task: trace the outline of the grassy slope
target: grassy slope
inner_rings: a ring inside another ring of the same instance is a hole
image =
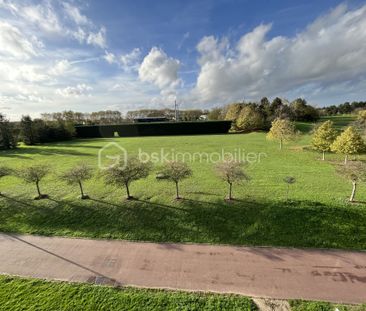
[[[127,288],[121,289],[99,286],[76,284],[72,284],[61,282],[49,282],[38,280],[14,278],[10,277],[0,276],[0,310],[8,311],[17,310],[71,310],[75,311],[80,310],[86,311],[105,310],[247,310],[256,310],[251,300],[245,297],[234,295],[228,295],[206,294],[175,292],[156,290],[150,290]]]
[[[30,199],[35,195],[33,185],[26,185],[14,177],[6,177],[0,181],[0,188],[7,196],[0,199],[0,230],[27,233],[159,241],[224,243],[235,244],[366,249],[366,205],[350,205],[345,203],[350,191],[350,183],[336,176],[333,164],[342,160],[339,155],[328,155],[328,162],[319,161],[319,155],[305,148],[310,142],[310,137],[306,135],[296,142],[287,145],[285,150],[279,151],[276,143],[266,141],[264,132],[242,135],[221,135],[205,136],[129,138],[78,140],[45,146],[22,147],[17,150],[0,153],[1,161],[12,168],[40,162],[50,165],[55,172],[42,183],[44,191],[51,196],[50,200],[34,201]],[[93,199],[86,201],[77,200],[78,189],[68,186],[57,180],[56,175],[80,160],[96,166],[98,150],[111,140],[123,145],[130,153],[137,153],[140,147],[146,152],[158,151],[163,147],[166,151],[197,152],[209,152],[234,151],[241,147],[246,152],[264,153],[260,162],[246,168],[252,179],[249,183],[234,187],[234,196],[239,200],[227,204],[223,199],[226,194],[226,185],[216,177],[212,164],[192,162],[194,177],[182,183],[181,191],[187,200],[180,202],[173,201],[174,189],[172,184],[156,181],[153,174],[147,179],[133,183],[131,192],[139,201],[127,202],[123,200],[124,190],[104,185],[103,180],[97,176],[84,186]],[[298,182],[290,187],[290,203],[285,200],[286,187],[282,180],[287,175],[295,176]],[[357,195],[357,200],[366,201],[366,189],[362,184]]]

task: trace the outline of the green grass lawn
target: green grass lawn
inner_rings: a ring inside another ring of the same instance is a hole
[[[241,310],[245,311],[256,310],[254,303],[248,298],[242,296],[234,295],[205,294],[177,292],[170,291],[127,288],[114,288],[110,287],[81,284],[72,284],[64,282],[48,282],[40,280],[15,278],[4,276],[0,276],[0,310],[8,311],[23,310],[43,310],[47,311],[60,310],[84,311],[88,310],[92,311],[99,310],[212,310]]]
[[[225,310],[245,311],[258,310],[253,301],[245,296],[204,293],[189,293],[174,291],[130,288],[117,288],[85,284],[61,282],[55,282],[7,276],[0,276],[0,310],[8,311],[19,310],[36,311],[70,310],[74,311],[81,310],[85,311],[106,310],[213,310]],[[292,311],[334,311],[336,307],[341,311],[366,311],[366,306],[354,306],[333,304],[325,302],[312,302],[296,300],[289,301]]]
[[[252,134],[195,136],[127,138],[77,140],[43,146],[23,146],[15,150],[0,153],[1,163],[11,167],[18,167],[39,163],[51,166],[54,173],[41,183],[42,190],[49,195],[50,199],[35,201],[31,199],[36,195],[34,185],[24,183],[15,177],[5,177],[0,182],[0,190],[6,195],[0,199],[0,231],[37,234],[156,241],[221,243],[225,244],[366,249],[366,204],[351,205],[346,202],[351,190],[350,183],[336,175],[333,163],[342,162],[342,156],[329,154],[326,162],[320,161],[320,155],[309,150],[310,136],[304,135],[300,140],[287,145],[280,152],[277,143],[265,141],[265,133],[250,133]],[[181,194],[186,200],[178,201],[173,200],[175,191],[173,184],[155,181],[155,172],[148,178],[132,184],[131,192],[138,200],[124,201],[125,189],[105,185],[102,178],[97,175],[85,184],[85,190],[91,196],[91,200],[78,200],[78,188],[69,186],[57,179],[57,175],[80,161],[97,167],[97,155],[100,148],[112,141],[122,145],[131,154],[136,154],[141,147],[144,152],[154,152],[163,148],[167,151],[184,152],[221,152],[221,148],[228,152],[242,148],[246,152],[262,153],[261,161],[247,166],[247,171],[251,178],[250,182],[234,187],[234,196],[237,200],[229,203],[224,200],[227,192],[227,185],[217,177],[210,163],[191,162],[194,176],[181,184]],[[282,179],[290,174],[298,180],[290,189],[289,198],[286,202],[286,186]],[[366,187],[362,184],[355,198],[360,201],[366,201]]]

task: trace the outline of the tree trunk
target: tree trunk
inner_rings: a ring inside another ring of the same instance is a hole
[[[37,191],[39,199],[40,198],[42,197],[41,191],[40,193],[39,181],[37,181],[36,184]]]
[[[127,199],[129,200],[132,199],[131,195],[130,194],[129,187],[128,183],[125,183],[126,191],[127,195]]]
[[[231,200],[232,200],[232,183],[229,183],[229,195],[228,199]]]
[[[324,162],[325,158],[325,151],[323,151],[322,155],[322,159]]]
[[[280,140],[280,150],[282,150],[282,146],[283,142],[281,138]]]
[[[348,155],[345,155],[344,165],[345,164],[346,166],[348,159]]]
[[[357,183],[354,181],[352,183],[353,189],[352,187],[352,192],[349,200],[350,202],[354,202],[354,200],[356,192]]]
[[[80,190],[81,194],[81,198],[84,198],[84,194],[82,184],[79,180],[78,184],[79,183]]]
[[[180,199],[179,194],[179,189],[178,182],[175,182],[176,188],[176,199]]]

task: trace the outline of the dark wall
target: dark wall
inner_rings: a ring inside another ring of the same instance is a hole
[[[231,121],[201,121],[199,122],[173,122],[151,123],[137,123],[131,124],[109,125],[78,126],[76,126],[76,136],[80,138],[103,138],[114,137],[114,133],[117,132],[120,137],[151,136],[180,135],[193,135],[216,134],[220,134],[227,133],[231,126]]]

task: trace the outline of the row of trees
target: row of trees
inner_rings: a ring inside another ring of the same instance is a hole
[[[275,98],[271,103],[267,98],[262,98],[259,103],[235,103],[230,105],[226,108],[225,119],[233,121],[232,128],[235,131],[248,132],[258,130],[267,130],[271,127],[271,122],[276,119],[287,119],[293,121],[314,121],[318,119],[319,115],[318,111],[310,105],[308,105],[304,99],[299,98],[290,103],[286,102],[279,98]]]
[[[322,160],[325,160],[325,153],[329,152],[333,152],[341,154],[345,156],[344,163],[347,164],[348,158],[351,155],[356,155],[366,151],[366,145],[362,137],[355,127],[350,126],[340,133],[335,129],[332,121],[329,120],[322,123],[315,128],[312,138],[312,147],[313,149],[322,153]],[[296,129],[295,124],[289,120],[285,119],[277,119],[272,122],[272,125],[266,137],[271,140],[275,140],[279,141],[280,150],[281,148],[282,150],[284,142],[294,140],[298,137],[299,133]]]
[[[61,141],[68,140],[73,138],[75,134],[75,129],[73,123],[69,121],[65,121],[61,119],[54,121],[45,121],[42,119],[33,119],[29,116],[23,116],[19,124],[18,123],[19,131],[19,137],[22,142],[27,145],[34,145],[40,143],[44,143],[56,141]]]
[[[126,198],[129,200],[134,199],[130,192],[130,185],[134,181],[148,177],[152,170],[152,166],[150,162],[144,162],[135,157],[130,157],[127,162],[123,160],[107,169],[102,171],[101,174],[104,178],[106,184],[125,188],[126,192]],[[37,191],[36,201],[37,200],[49,197],[41,192],[40,183],[50,172],[49,167],[42,165],[33,165],[28,167],[14,171],[4,166],[0,167],[0,179],[5,176],[12,175],[22,178],[25,182],[34,184]],[[177,200],[181,199],[179,191],[179,185],[181,181],[192,176],[192,169],[184,162],[171,161],[164,164],[156,176],[157,181],[167,180],[175,184],[176,198]],[[224,161],[217,164],[215,168],[218,176],[228,184],[229,190],[227,200],[233,200],[232,190],[233,184],[249,180],[248,175],[244,172],[243,163],[234,161]],[[78,164],[57,177],[71,185],[77,185],[80,190],[80,199],[86,199],[90,197],[84,193],[83,182],[92,178],[94,174],[93,169],[85,164]]]
[[[364,152],[366,148],[365,142],[359,132],[355,128],[351,126],[347,127],[344,131],[339,134],[337,130],[335,129],[332,121],[328,120],[317,127],[314,132],[312,140],[312,145],[313,149],[322,152],[322,160],[325,160],[325,152],[334,152],[345,155],[344,163],[347,164],[348,158],[351,155],[355,155]]]
[[[100,111],[88,113],[75,112],[70,110],[61,112],[49,113],[45,113],[41,114],[41,119],[47,122],[61,121],[70,122],[76,125],[79,124],[89,125],[100,124],[118,124],[132,121],[136,118],[151,117],[165,117],[171,120],[175,119],[175,110],[166,108],[164,109],[145,109],[129,111],[124,115],[119,111],[112,110]],[[184,110],[179,111],[179,119],[182,121],[196,121],[200,119],[202,115],[206,115],[210,112],[208,110],[194,109]]]
[[[366,101],[361,101],[357,102],[355,101],[351,103],[347,102],[346,102],[337,106],[338,105],[332,105],[327,107],[319,108],[318,109],[319,113],[324,116],[334,115],[341,114],[348,114],[356,112],[360,110],[366,109]]]

